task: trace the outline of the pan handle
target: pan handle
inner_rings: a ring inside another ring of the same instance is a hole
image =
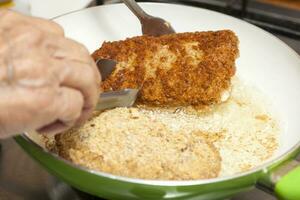
[[[300,200],[300,163],[295,160],[286,166],[295,166],[290,170],[287,171],[289,172],[282,174],[284,175],[277,174],[280,175],[276,181],[274,189],[276,195],[279,199],[284,200]]]
[[[296,160],[288,160],[281,164],[270,171],[266,169],[267,175],[262,178],[258,181],[257,187],[271,193],[276,195],[278,199],[283,200],[300,200],[300,162]]]

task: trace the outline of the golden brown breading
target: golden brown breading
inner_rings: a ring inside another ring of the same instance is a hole
[[[98,116],[90,120],[81,127],[56,136],[56,145],[59,155],[75,163],[92,169],[123,176],[136,178],[164,180],[188,180],[212,178],[217,177],[221,168],[221,158],[219,152],[208,139],[215,136],[213,133],[207,134],[197,131],[191,133],[187,131],[175,131],[158,120],[152,119],[151,112],[136,108],[117,108],[112,110],[108,110],[102,113]]]
[[[101,58],[109,58],[118,61],[117,67],[110,77],[104,81],[102,86],[105,91],[110,90],[117,90],[127,88],[141,88],[140,102],[145,104],[160,105],[206,105],[220,101],[222,93],[229,88],[231,78],[235,73],[235,60],[238,55],[238,39],[232,31],[226,30],[213,32],[212,31],[206,32],[184,33],[165,35],[160,37],[140,36],[127,39],[123,41],[109,42],[105,42],[100,49],[92,53],[95,60]]]

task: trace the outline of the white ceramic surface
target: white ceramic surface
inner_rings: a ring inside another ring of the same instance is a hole
[[[263,91],[272,101],[273,105],[278,112],[283,125],[282,140],[282,145],[279,154],[282,154],[298,143],[300,139],[300,59],[298,55],[284,43],[272,35],[258,28],[243,21],[219,13],[198,8],[169,4],[142,3],[142,7],[151,14],[162,17],[171,22],[172,26],[179,32],[200,31],[227,29],[233,30],[239,38],[240,42],[240,57],[237,61],[237,72],[239,77],[243,80]],[[91,52],[100,47],[103,41],[108,40],[118,40],[141,34],[139,22],[129,10],[122,4],[91,8],[70,14],[54,20],[64,27],[67,36],[76,40],[86,45]]]
[[[88,6],[92,1],[93,0],[29,0],[31,11],[31,15],[48,19],[70,12],[77,10],[82,9]]]

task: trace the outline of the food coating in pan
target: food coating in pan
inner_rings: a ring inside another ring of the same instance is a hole
[[[232,31],[228,30],[216,31],[171,34],[158,37],[144,36],[133,37],[122,41],[108,42],[104,42],[101,48],[93,53],[93,59],[107,58],[116,60],[118,63],[115,70],[110,77],[103,82],[102,87],[104,91],[128,88],[141,88],[141,92],[138,101],[144,104],[177,106],[192,105],[196,106],[207,105],[220,102],[223,93],[230,89],[231,82],[231,78],[235,73],[235,61],[239,54],[238,45],[238,39]]]
[[[81,127],[56,136],[56,146],[59,155],[77,164],[96,170],[122,176],[136,178],[162,180],[188,180],[214,178],[218,176],[221,168],[221,158],[219,152],[212,143],[210,139],[214,134],[208,134],[198,131],[191,133],[183,131],[172,131],[172,129],[156,119],[152,118],[153,112],[147,110],[135,108],[115,108],[117,109],[108,110],[93,118]]]

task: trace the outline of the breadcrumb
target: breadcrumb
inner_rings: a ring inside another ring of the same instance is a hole
[[[81,127],[56,136],[56,143],[59,155],[76,163],[100,171],[129,177],[149,179],[172,180],[183,180],[204,179],[217,177],[221,168],[221,158],[218,152],[212,143],[207,140],[205,136],[202,137],[202,133],[198,131],[191,134],[187,132],[179,131],[173,132],[164,124],[154,118],[150,117],[149,113],[143,112],[137,108],[118,108],[106,111],[91,120]]]
[[[279,138],[280,128],[278,123],[269,109],[268,101],[257,91],[243,84],[239,80],[233,79],[232,94],[229,100],[221,104],[210,106],[210,109],[200,110],[190,107],[179,107],[169,108],[140,106],[136,108],[118,108],[100,113],[96,113],[94,117],[79,129],[73,129],[55,137],[55,150],[61,156],[73,162],[89,168],[118,175],[137,178],[165,180],[189,180],[227,176],[249,170],[260,165],[273,156],[279,146]]]
[[[95,51],[92,56],[96,60],[102,58],[113,59],[118,62],[116,69],[109,78],[104,81],[102,85],[104,91],[128,88],[141,88],[141,92],[138,100],[140,103],[154,105],[192,105],[196,106],[213,104],[221,101],[222,93],[229,89],[231,78],[235,73],[235,60],[238,56],[238,39],[232,31],[228,30],[216,31],[171,34],[158,37],[144,36],[140,36],[127,39],[123,41],[108,42],[104,42],[99,50]]]

